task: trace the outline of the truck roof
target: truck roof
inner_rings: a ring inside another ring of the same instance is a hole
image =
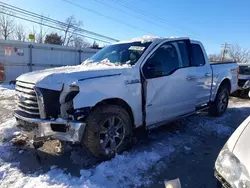
[[[160,42],[161,40],[172,39],[190,39],[187,37],[176,37],[172,36],[168,37],[162,37],[156,36],[146,35],[144,36],[133,38],[130,40],[128,40],[120,41],[113,44],[126,43],[137,42],[141,42],[144,43],[149,42],[158,41]]]

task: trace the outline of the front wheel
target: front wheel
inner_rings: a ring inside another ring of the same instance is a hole
[[[119,106],[113,105],[100,105],[94,109],[89,115],[86,120],[86,126],[82,141],[82,145],[92,154],[97,157],[107,159],[112,158],[116,153],[120,153],[124,151],[128,146],[130,144],[132,131],[132,124],[131,119],[127,111],[123,108]]]
[[[219,89],[214,102],[212,102],[210,107],[209,110],[210,115],[215,116],[220,116],[224,114],[227,109],[229,100],[229,91],[227,87],[220,86],[222,87],[220,88]]]

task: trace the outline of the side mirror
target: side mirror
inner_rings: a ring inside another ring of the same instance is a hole
[[[161,62],[155,61],[150,60],[150,61],[147,62],[147,68],[146,66],[147,70],[149,76],[153,78],[154,77],[158,77],[162,75],[162,66]]]
[[[155,71],[155,67],[154,64],[150,63],[148,64],[147,65],[147,70],[150,71]]]

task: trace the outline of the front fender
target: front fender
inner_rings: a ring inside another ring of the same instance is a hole
[[[73,100],[74,109],[79,109],[85,107],[94,107],[98,103],[106,99],[118,98],[123,100],[131,107],[134,118],[134,122],[136,126],[142,125],[141,96],[141,84],[137,82],[137,83],[128,83],[123,76],[112,76],[114,77],[91,79],[87,80],[79,81],[75,83],[79,88],[79,92]]]

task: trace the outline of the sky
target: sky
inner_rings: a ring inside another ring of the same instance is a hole
[[[238,43],[245,48],[250,48],[250,13],[249,9],[250,5],[250,0],[212,0],[208,1],[196,0],[67,0],[81,6],[75,6],[62,0],[1,0],[7,3],[36,13],[42,14],[51,18],[63,21],[68,17],[72,15],[83,22],[83,28],[88,30],[120,40],[124,40],[145,35],[168,36],[189,37],[193,39],[200,40],[204,45],[208,53],[219,53],[221,49],[221,44],[226,42],[230,44]],[[131,7],[135,7],[137,11],[124,7],[127,5]],[[144,15],[150,15],[150,18]]]

